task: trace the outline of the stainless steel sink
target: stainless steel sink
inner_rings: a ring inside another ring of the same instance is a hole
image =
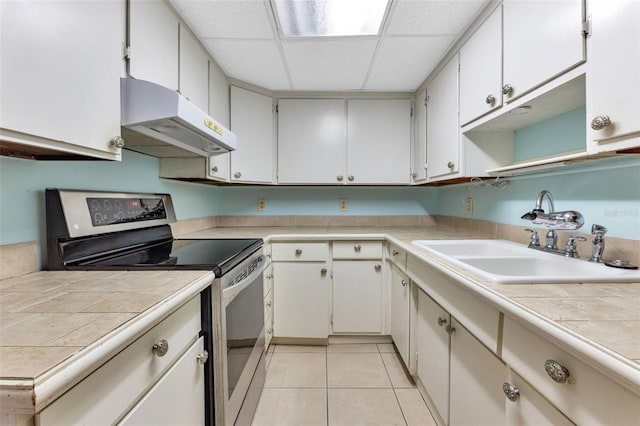
[[[508,241],[498,240],[415,240],[414,244],[430,252],[495,283],[544,283],[595,282],[640,282],[640,271],[614,268],[580,259],[568,258],[527,248],[526,246]]]

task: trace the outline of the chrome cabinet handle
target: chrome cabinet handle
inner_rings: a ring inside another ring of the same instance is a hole
[[[302,254],[302,250],[300,249],[296,249],[295,251],[295,255],[298,256],[300,256]]]
[[[408,285],[408,281],[404,279],[402,279],[401,282],[402,286],[405,287]]]
[[[381,270],[381,266],[380,264],[376,264],[374,267],[375,272],[376,271],[380,271]]]
[[[486,97],[485,102],[487,104],[493,106],[495,104],[496,98],[492,95],[490,94]]]
[[[447,323],[447,320],[441,317],[438,317],[437,321],[438,325],[442,327],[443,326]]]
[[[549,376],[556,382],[561,384],[566,383],[570,375],[569,370],[558,362],[554,360],[547,360],[544,365],[546,371]]]
[[[447,164],[447,166],[449,169],[453,169],[455,164],[451,161],[450,160]]]
[[[446,326],[445,329],[447,332],[447,333],[451,335],[452,334],[456,331],[455,327],[454,327],[449,324],[449,325]]]
[[[241,173],[239,172],[237,172],[233,175],[235,176],[233,177],[237,179],[241,177]]]
[[[354,177],[353,175],[349,175],[348,178],[348,180],[352,182],[353,180],[354,182]]]
[[[168,340],[162,339],[153,345],[152,350],[155,355],[159,357],[163,357],[167,353],[169,349],[169,345],[167,341]]]
[[[204,365],[207,361],[209,356],[208,352],[206,350],[201,353],[199,353],[196,357],[197,361],[200,365]]]
[[[502,93],[505,95],[510,96],[513,94],[514,88],[509,84],[505,84],[502,89]]]
[[[342,180],[343,182],[343,177],[342,175],[338,175],[337,177],[337,181],[341,182]]]
[[[211,169],[212,172],[214,173],[218,172],[219,169],[218,166],[213,166]]]
[[[122,148],[125,146],[125,142],[123,138],[119,136],[114,136],[116,137],[111,138],[109,142],[109,145],[116,148]]]
[[[515,386],[509,383],[503,383],[503,384],[502,388],[504,393],[509,400],[514,402],[518,400],[520,395],[520,393],[519,389]]]
[[[591,122],[591,128],[594,130],[601,130],[610,125],[611,125],[611,121],[608,115],[602,115],[600,116],[596,116]]]
[[[361,251],[361,245],[359,244],[355,244],[354,247],[354,251],[359,252]]]

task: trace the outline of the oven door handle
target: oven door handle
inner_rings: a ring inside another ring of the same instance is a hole
[[[260,261],[259,267],[255,269],[248,275],[240,281],[235,283],[228,287],[222,290],[222,299],[224,304],[227,304],[241,292],[252,283],[253,283],[258,276],[262,275],[265,269],[265,258],[263,255],[259,257]]]

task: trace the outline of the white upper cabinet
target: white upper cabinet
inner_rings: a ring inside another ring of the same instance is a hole
[[[209,112],[209,55],[199,41],[184,24],[180,24],[179,50],[179,87],[180,93],[205,112]]]
[[[339,184],[346,180],[346,157],[347,129],[345,107],[345,101],[341,99],[280,99],[278,103],[278,183],[287,184]]]
[[[492,111],[502,106],[502,8],[498,7],[464,45],[459,52],[460,58],[460,124],[464,125],[476,118]]]
[[[130,0],[129,5],[129,42],[130,46],[129,59],[129,72],[132,77],[143,80],[148,80],[174,90],[179,90],[179,19],[168,4],[163,1]]]
[[[455,177],[460,169],[460,152],[458,116],[458,58],[456,54],[434,78],[427,87],[427,156],[428,160],[427,171],[429,180]]]
[[[273,183],[274,148],[273,107],[273,98],[237,87],[231,86],[231,130],[238,136],[238,148],[231,153],[231,180],[236,182]]]
[[[120,81],[122,66],[122,54],[125,37],[125,1],[81,2],[51,1],[44,2],[0,1],[0,61],[2,65],[0,76],[0,137],[4,143],[15,143],[15,151],[23,150],[30,153],[63,157],[77,155],[116,160],[120,159],[122,149],[111,145],[112,138],[120,136]]]
[[[587,72],[587,117],[589,129],[588,138],[588,152],[593,153],[632,148],[640,146],[640,3],[636,0],[594,1],[589,2],[589,13],[592,19],[591,34],[589,41],[589,58]]]
[[[503,92],[507,104],[513,100],[585,61],[585,40],[583,28],[584,16],[584,0],[541,1],[533,0],[505,0],[503,4],[503,31],[504,65]]]
[[[347,183],[362,184],[408,184],[410,180],[411,107],[411,102],[407,99],[394,100],[350,99],[347,103],[348,107],[347,132]]]
[[[425,181],[427,176],[426,168],[427,162],[427,110],[426,106],[427,102],[427,96],[426,89],[418,93],[415,102],[414,110],[415,121],[414,136],[412,146],[412,179],[414,183],[419,183]]]

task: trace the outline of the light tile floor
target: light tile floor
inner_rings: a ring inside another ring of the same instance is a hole
[[[411,378],[406,372],[393,344],[337,344],[326,346],[309,346],[277,345],[271,346],[267,355],[267,372],[265,385],[253,422],[253,426],[278,425],[312,426],[319,425],[329,426],[348,425],[413,425],[436,426],[435,422]]]

